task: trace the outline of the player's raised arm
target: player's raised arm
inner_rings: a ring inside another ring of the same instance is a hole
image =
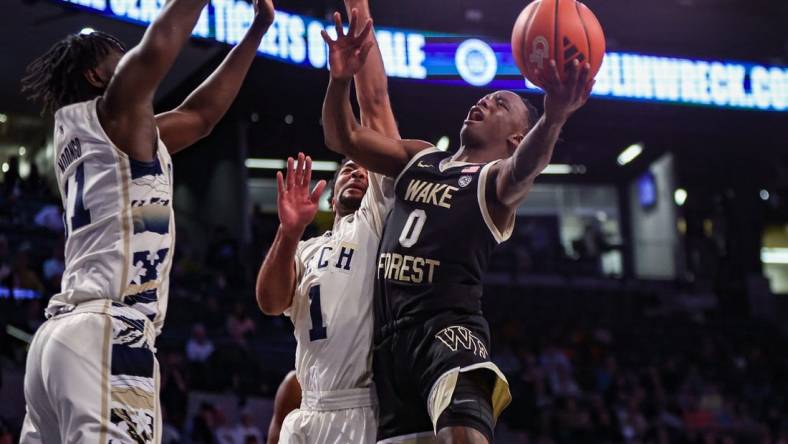
[[[373,25],[369,19],[362,30],[357,33],[357,13],[352,13],[348,34],[344,35],[340,14],[335,12],[334,16],[338,38],[333,41],[324,30],[323,37],[329,46],[330,56],[331,77],[323,107],[323,126],[326,145],[332,150],[350,158],[371,171],[393,176],[398,174],[414,154],[431,145],[424,141],[406,140],[398,140],[361,126],[354,115],[350,102],[350,83],[354,75],[360,71],[374,43],[367,39]]]
[[[566,80],[560,80],[555,61],[551,60],[547,70],[539,73],[546,93],[544,100],[544,114],[521,141],[513,156],[496,165],[495,184],[495,196],[498,204],[510,212],[514,211],[526,197],[535,179],[549,164],[562,127],[570,116],[578,109],[584,105],[588,99],[594,82],[588,79],[590,67],[587,63],[579,67],[576,60],[569,70]]]
[[[305,229],[312,221],[318,209],[318,201],[326,185],[325,181],[321,180],[310,193],[309,188],[311,177],[311,158],[299,153],[297,166],[295,166],[293,157],[288,159],[286,179],[281,172],[277,173],[278,194],[277,205],[280,223],[273,243],[259,271],[256,286],[256,300],[261,310],[267,315],[280,315],[290,307],[294,295],[297,276],[296,269],[296,249]]]
[[[171,154],[191,145],[201,138],[207,135],[224,115],[236,97],[256,53],[262,38],[273,22],[275,13],[272,0],[253,0],[255,16],[250,27],[241,41],[232,49],[218,68],[176,109],[156,116],[157,123],[162,139]]]
[[[97,107],[98,116],[104,129],[117,147],[137,160],[147,161],[152,159],[155,151],[156,130],[153,115],[153,98],[159,84],[170,69],[181,49],[190,36],[202,10],[209,0],[170,0],[147,29],[140,43],[123,56]]]
[[[373,45],[369,51],[366,61],[354,78],[357,100],[359,104],[361,125],[374,130],[388,137],[400,140],[400,136],[390,102],[388,88],[388,81],[382,56],[376,39],[373,25],[372,30],[367,38]],[[352,16],[355,9],[356,13],[356,20],[362,24],[372,19],[368,0],[344,0],[348,16]]]

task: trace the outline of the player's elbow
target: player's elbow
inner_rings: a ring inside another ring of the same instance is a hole
[[[212,119],[207,118],[203,116],[199,116],[197,120],[196,128],[195,132],[197,136],[198,140],[206,137],[212,133],[215,127],[217,122]]]
[[[266,315],[271,316],[278,316],[284,313],[287,307],[277,301],[275,301],[272,295],[268,295],[263,292],[262,294],[258,292],[257,299],[258,306],[262,312]]]
[[[211,134],[218,122],[218,116],[212,115],[204,109],[207,107],[187,102],[178,107],[177,111],[186,115],[184,122],[188,122],[191,132],[197,140],[204,138]]]
[[[330,129],[324,126],[324,143],[328,149],[339,154],[344,154],[342,151],[342,145],[339,143],[338,138]]]
[[[292,298],[292,291],[288,292],[285,290],[272,288],[269,286],[265,286],[263,280],[258,280],[256,288],[256,299],[258,306],[263,313],[270,316],[278,316],[284,313],[289,306],[289,303]],[[280,296],[283,294],[290,294],[291,296],[285,299]]]
[[[336,153],[345,156],[349,156],[352,151],[352,136],[341,134],[341,131],[331,129],[324,125],[324,141],[327,148]]]
[[[536,174],[532,175],[526,175],[520,178],[504,170],[497,177],[495,189],[495,197],[498,203],[505,208],[516,209],[525,199],[533,185]]]

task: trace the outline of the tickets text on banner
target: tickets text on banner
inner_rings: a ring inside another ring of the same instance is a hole
[[[788,67],[764,66],[755,64],[649,56],[630,53],[608,52],[598,75],[593,95],[626,100],[650,101],[772,111],[788,111]],[[523,81],[514,63],[509,44],[469,36],[377,27],[376,34],[389,76],[428,82],[480,87],[537,90],[532,84]],[[260,44],[259,52],[264,56],[288,63],[321,69],[327,69],[327,48],[320,35],[322,29],[335,36],[333,24],[314,18],[277,10],[275,22]],[[253,17],[252,5],[242,0],[211,0],[203,12],[194,31],[194,36],[234,45],[242,38]],[[53,0],[58,2],[73,5],[112,17],[144,25],[150,23],[165,4],[165,0]]]

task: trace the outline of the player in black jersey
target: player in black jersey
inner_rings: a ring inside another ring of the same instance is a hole
[[[511,399],[505,377],[489,359],[489,327],[481,312],[482,277],[495,245],[508,239],[512,231],[517,207],[522,203],[540,172],[549,164],[559,133],[569,116],[587,102],[594,81],[589,78],[590,65],[572,64],[565,80],[561,81],[554,61],[539,75],[545,90],[544,113],[539,119],[535,110],[526,100],[511,91],[498,91],[484,96],[471,108],[461,130],[461,146],[455,154],[441,152],[425,141],[391,139],[358,124],[349,101],[350,83],[373,43],[357,37],[358,24],[351,21],[347,36],[338,25],[336,41],[323,34],[330,48],[331,77],[322,113],[327,146],[373,171],[395,177],[396,202],[384,228],[376,268],[374,372],[380,406],[378,439],[383,443],[428,441],[435,435],[440,443],[491,443],[495,420]]]

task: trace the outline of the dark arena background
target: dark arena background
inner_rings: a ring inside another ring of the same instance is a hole
[[[508,377],[514,400],[497,425],[495,443],[788,443],[788,6],[783,0],[586,0],[606,31],[607,53],[591,99],[566,125],[552,162],[518,212],[513,238],[498,249],[485,280],[484,312],[493,330],[491,357]],[[255,303],[254,278],[277,229],[275,172],[298,150],[313,156],[317,179],[330,179],[340,158],[324,147],[320,113],[328,78],[326,49],[319,35],[332,11],[345,9],[340,1],[278,0],[276,18],[232,108],[208,138],[175,157],[177,242],[166,325],[157,342],[166,443],[264,443],[276,387],[294,365],[295,340],[289,318],[264,316]],[[17,442],[25,410],[23,383],[28,342],[44,320],[43,311],[50,297],[59,291],[63,262],[62,206],[54,178],[52,120],[19,93],[25,66],[66,34],[103,30],[132,47],[165,0],[2,0],[0,10],[0,324],[0,444]],[[514,64],[508,43],[515,18],[526,4],[523,0],[405,0],[371,2],[395,114],[404,137],[428,140],[445,150],[457,150],[461,120],[480,96],[496,89],[515,89],[541,108],[542,93],[523,82]],[[212,0],[157,96],[156,109],[167,109],[182,100],[222,59],[248,26],[251,6],[242,0]],[[325,199],[309,237],[331,228],[332,217]]]

